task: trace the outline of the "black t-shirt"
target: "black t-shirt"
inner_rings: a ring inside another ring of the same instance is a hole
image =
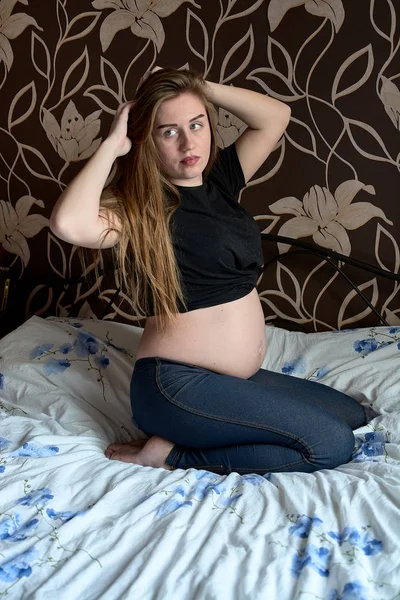
[[[182,289],[187,303],[188,311],[212,306],[236,300],[246,295],[253,289],[262,270],[263,260],[260,231],[255,221],[238,201],[239,192],[246,184],[234,143],[224,149],[220,149],[206,182],[199,186],[190,187],[176,186],[181,196],[181,204],[172,217],[170,225],[177,263],[181,276]],[[179,301],[179,312],[185,312],[184,308]]]

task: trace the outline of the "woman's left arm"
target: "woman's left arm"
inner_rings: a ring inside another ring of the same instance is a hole
[[[264,162],[283,134],[290,120],[291,109],[287,104],[257,92],[241,88],[206,81],[206,96],[213,104],[225,109],[236,116],[249,126],[235,142],[236,149],[242,168],[246,183]]]

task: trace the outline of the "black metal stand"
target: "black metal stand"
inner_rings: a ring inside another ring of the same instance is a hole
[[[349,284],[369,307],[384,325],[389,326],[386,320],[365,296],[357,286],[343,271],[339,266],[334,263],[332,258],[342,262],[356,267],[394,281],[400,281],[400,274],[387,271],[364,262],[342,254],[332,250],[323,248],[297,239],[271,234],[261,233],[261,239],[264,240],[289,244],[293,246],[301,248],[301,250],[288,251],[282,254],[278,254],[273,258],[264,264],[264,270],[268,265],[285,257],[297,254],[309,254],[324,258],[327,262],[333,266],[336,270]],[[301,329],[307,331],[305,327]]]

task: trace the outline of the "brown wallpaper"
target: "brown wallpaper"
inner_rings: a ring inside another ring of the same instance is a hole
[[[93,281],[79,282],[83,274],[76,247],[57,239],[48,228],[51,209],[62,191],[106,137],[117,105],[131,98],[142,75],[156,65],[199,69],[209,80],[254,90],[289,103],[292,111],[290,124],[277,146],[241,194],[240,200],[258,223],[261,231],[302,239],[399,273],[400,175],[399,125],[400,117],[399,5],[396,1],[336,0],[121,0],[0,0],[0,79],[1,91],[0,132],[0,259],[2,267],[9,267],[18,284],[11,291],[8,312],[23,320],[33,315],[90,316],[144,325],[140,315],[133,315],[129,302],[120,296],[112,267],[110,251],[103,251],[103,274],[98,292]],[[266,318],[291,318],[315,331],[377,324],[376,318],[325,260],[296,253],[268,266],[257,284]],[[391,324],[400,324],[400,284],[345,265],[344,269]],[[222,108],[219,112],[219,146],[232,144],[246,125]],[[265,262],[289,248],[264,241]]]

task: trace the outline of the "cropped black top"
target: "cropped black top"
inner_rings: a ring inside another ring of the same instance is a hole
[[[262,271],[263,259],[260,230],[254,220],[247,211],[238,201],[239,192],[246,184],[234,143],[224,149],[221,149],[205,183],[192,187],[176,186],[181,196],[181,204],[171,218],[170,228],[177,262],[181,277],[182,289],[187,305],[188,311],[212,306],[236,300],[248,294],[256,285],[259,276]],[[182,304],[178,301],[179,312],[186,312]]]

